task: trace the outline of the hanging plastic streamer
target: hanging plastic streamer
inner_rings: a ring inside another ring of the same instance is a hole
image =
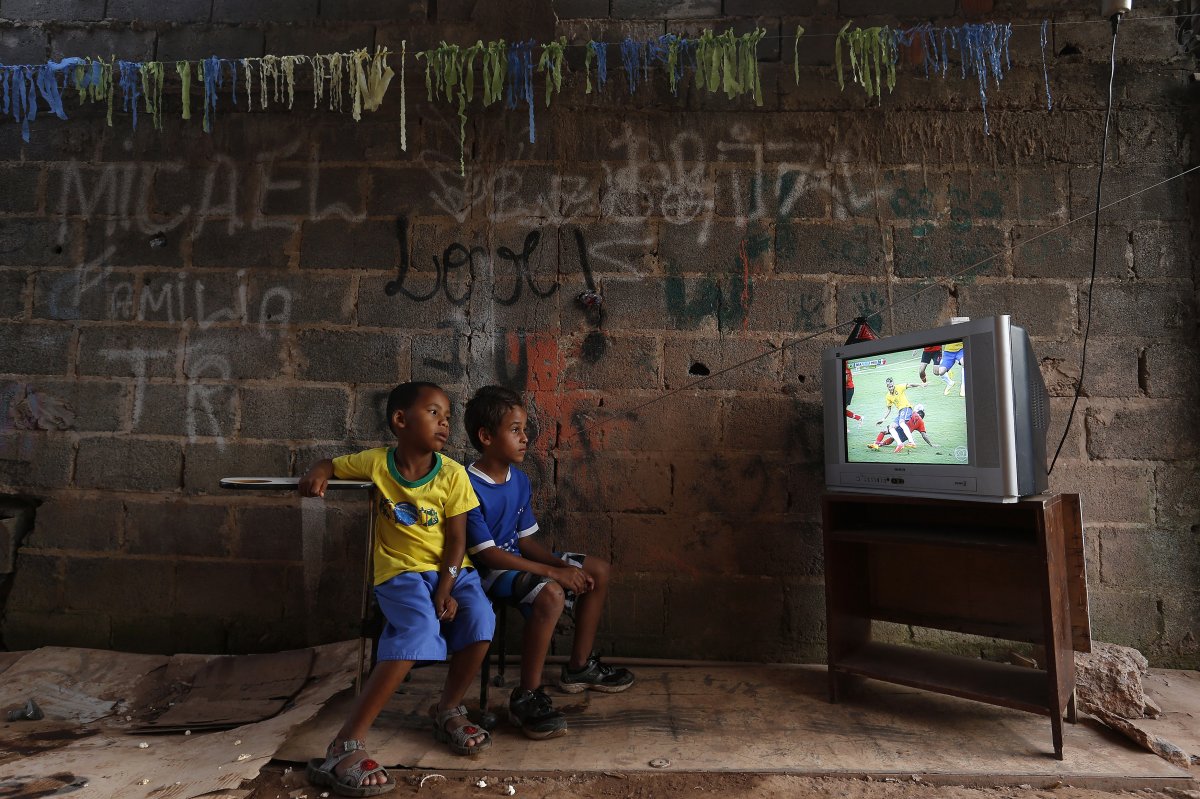
[[[428,100],[432,102],[435,96],[456,103],[460,127],[460,174],[465,175],[465,131],[467,119],[467,106],[474,89],[474,60],[483,49],[482,41],[468,48],[448,44],[443,41],[438,48],[416,53],[416,58],[426,60],[425,80]]]
[[[401,126],[401,147],[402,151],[407,152],[406,128],[406,98],[405,75],[406,47],[406,40],[402,40],[401,45],[400,83],[401,89],[400,128]]]
[[[966,78],[969,72],[977,77],[984,120],[985,134],[990,135],[990,126],[987,110],[987,89],[989,70],[998,88],[1006,68],[1011,68],[1008,46],[1011,35],[1011,24],[998,25],[994,23],[974,24],[967,23],[954,30],[956,34],[951,44],[960,52],[962,78]]]
[[[593,41],[588,42],[585,54],[585,71],[587,75],[587,88],[586,93],[591,93],[590,66],[594,59],[596,66],[597,88],[602,91],[607,81],[607,67],[608,43]]]
[[[944,71],[946,66],[943,62],[941,47],[939,48],[937,30],[929,23],[923,23],[912,28],[896,30],[892,32],[894,42],[897,49],[920,46],[922,54],[922,65],[926,78]]]
[[[695,66],[689,62],[689,55],[694,61],[694,56],[690,42],[687,38],[672,34],[661,36],[659,42],[665,53],[664,65],[667,71],[670,88],[673,96],[678,96],[678,88],[686,66]]]
[[[150,113],[155,130],[163,130],[162,113],[162,98],[164,79],[164,65],[160,62],[146,62],[141,65],[140,73],[146,113]]]
[[[238,60],[221,59],[218,63],[227,64],[230,72],[231,100],[235,106],[238,104],[237,93],[238,73],[237,75]],[[247,94],[247,106],[249,111],[250,101],[249,96]]]
[[[221,61],[218,57],[213,56],[199,62],[198,66],[200,79],[204,88],[204,107],[202,127],[205,132],[211,132],[216,111],[219,91],[223,84]]]
[[[295,71],[297,66],[308,60],[306,56],[282,56],[280,60],[286,83],[286,89],[288,101],[288,109],[292,110],[294,105],[295,91]]]
[[[563,61],[566,44],[566,37],[562,36],[556,41],[549,42],[543,45],[537,68],[539,72],[545,73],[545,100],[546,108],[550,106],[552,94],[561,92],[561,88]]]
[[[176,70],[181,79],[182,99],[182,119],[187,120],[191,120],[191,85],[192,75],[190,63],[187,61],[176,61]]]
[[[798,25],[794,37],[794,72],[796,85],[800,86],[800,69],[799,46],[800,39],[803,35],[805,31],[803,26]]]
[[[515,109],[519,100],[523,100],[527,104],[529,121],[529,142],[535,144],[536,138],[533,81],[534,64],[533,59],[534,40],[515,43],[509,48],[506,79],[506,108]]]
[[[136,131],[138,120],[138,100],[140,96],[141,78],[141,63],[122,60],[118,62],[119,74],[119,84],[122,94],[122,110],[128,112],[132,111],[132,126]]]
[[[1042,24],[1040,34],[1040,39],[1041,55],[1043,67],[1043,74],[1046,97],[1046,106],[1047,110],[1051,110],[1052,106],[1052,101],[1048,78],[1048,73],[1046,59],[1046,49],[1048,45],[1048,28],[1049,22],[1047,18]]]
[[[488,43],[484,48],[482,55],[482,76],[483,84],[482,89],[483,101],[485,108],[504,99],[504,92],[506,68],[508,62],[507,53],[507,46],[504,40],[500,39]]]
[[[898,51],[894,38],[888,27],[857,28],[852,31],[848,30],[852,22],[847,22],[839,32],[835,42],[835,64],[840,88],[844,91],[844,83],[842,51],[844,46],[848,50],[853,80],[863,87],[868,97],[880,101],[884,84],[890,93],[895,86]]]
[[[58,80],[58,74],[72,72],[84,62],[78,58],[68,58],[38,66],[25,65],[13,66],[0,66],[0,85],[2,92],[0,103],[0,113],[6,115],[11,113],[15,121],[21,125],[22,139],[27,143],[30,139],[30,123],[36,119],[39,94],[45,100],[51,112],[62,119],[67,119],[63,105],[61,89]]]
[[[636,91],[639,83],[640,69],[644,46],[627,36],[620,44],[620,50],[622,65],[626,74],[629,91],[631,95]]]

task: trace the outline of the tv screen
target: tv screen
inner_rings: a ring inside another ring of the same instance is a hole
[[[842,371],[846,382],[844,397],[850,400],[845,418],[846,463],[865,463],[967,464],[970,458],[962,340],[950,340],[925,346],[882,353],[867,357],[845,359]]]

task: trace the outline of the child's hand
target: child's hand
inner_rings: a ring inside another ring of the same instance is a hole
[[[439,622],[445,622],[452,621],[456,616],[458,604],[456,600],[448,594],[443,597],[436,593],[433,598],[435,609]]]
[[[578,594],[583,594],[592,588],[593,581],[580,568],[568,566],[554,569],[551,577],[564,588]]]
[[[305,497],[323,497],[329,480],[323,475],[310,472],[304,475],[299,482],[298,488],[301,495]]]

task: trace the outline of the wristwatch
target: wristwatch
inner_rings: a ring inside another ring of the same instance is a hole
[[[459,573],[460,567],[456,566],[447,566],[447,572],[450,577],[456,579]]]

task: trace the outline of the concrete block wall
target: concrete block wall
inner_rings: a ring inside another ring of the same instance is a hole
[[[359,124],[333,111],[235,110],[223,95],[212,134],[179,119],[178,87],[168,82],[166,130],[105,124],[100,108],[71,108],[69,122],[39,114],[27,144],[11,120],[0,124],[0,496],[37,507],[32,528],[8,546],[15,555],[0,618],[3,645],[16,649],[53,644],[149,651],[255,652],[355,636],[363,576],[364,501],[343,496],[325,505],[278,494],[221,492],[222,475],[300,474],[313,459],[383,442],[381,402],[396,381],[425,378],[445,385],[458,407],[477,386],[498,381],[526,393],[536,433],[528,469],[548,542],[609,557],[617,577],[599,645],[609,655],[819,661],[825,639],[818,501],[823,487],[819,352],[846,335],[820,331],[864,313],[888,334],[935,326],[953,316],[1010,313],[1031,332],[1052,397],[1057,445],[1080,366],[1091,250],[1091,211],[1107,81],[1108,27],[1071,3],[974,0],[904,3],[863,0],[543,0],[514,11],[504,3],[238,0],[40,2],[0,0],[0,63],[100,52],[127,58],[249,57],[388,45],[567,36],[570,42],[762,26],[763,106],[697,91],[688,78],[675,98],[659,73],[631,95],[614,56],[604,92],[586,95],[577,49],[560,97],[536,108],[537,143],[529,143],[527,110],[469,109],[466,176],[460,176],[456,110],[426,101],[420,65],[407,61],[407,151],[400,149],[399,84]],[[1083,495],[1095,637],[1141,648],[1158,665],[1200,665],[1200,436],[1192,401],[1200,387],[1196,331],[1197,183],[1193,176],[1141,192],[1193,164],[1199,88],[1188,80],[1195,63],[1177,54],[1171,20],[1133,18],[1122,26],[1105,198],[1143,192],[1103,212],[1084,394],[1050,484]],[[870,103],[855,86],[837,90],[831,34],[852,17],[862,25],[1012,21],[1011,72],[987,93],[991,136],[984,134],[978,86],[955,75],[928,81],[904,63],[895,92]],[[1055,107],[1047,112],[1038,34],[1050,18],[1046,66]],[[1144,3],[1135,17],[1169,16],[1172,3]],[[585,289],[603,294],[602,313],[575,301]],[[449,454],[469,459],[467,437],[456,429]],[[793,33],[801,25],[799,86],[792,71]],[[756,358],[692,389],[691,382]]]

